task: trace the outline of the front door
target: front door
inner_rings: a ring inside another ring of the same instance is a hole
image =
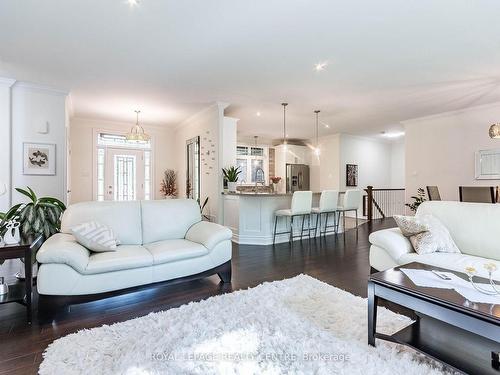
[[[114,148],[107,148],[106,154],[105,183],[105,199],[117,201],[140,200],[144,200],[144,185],[145,175],[144,150],[134,150]]]

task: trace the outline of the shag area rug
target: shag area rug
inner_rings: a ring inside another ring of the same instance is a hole
[[[300,275],[290,279],[262,284],[254,288],[213,297],[176,308],[108,326],[79,331],[54,341],[46,350],[39,370],[40,374],[125,374],[129,375],[170,374],[379,374],[442,374],[442,368],[407,348],[378,340],[376,349],[367,345],[367,301],[306,275]],[[410,319],[383,308],[378,308],[378,331],[391,334],[411,323]]]

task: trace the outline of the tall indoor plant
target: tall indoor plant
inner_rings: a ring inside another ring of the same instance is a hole
[[[223,174],[228,183],[228,190],[231,192],[236,192],[236,187],[239,175],[240,175],[241,171],[239,166],[230,166],[230,167],[222,169]]]
[[[13,220],[20,223],[20,231],[22,236],[39,235],[43,235],[46,239],[55,233],[59,232],[61,223],[60,218],[66,207],[62,201],[52,197],[37,197],[33,190],[29,187],[26,189],[16,188],[17,191],[28,198],[28,202],[15,205],[5,213],[0,213],[0,235],[4,235],[7,229],[7,225],[9,221]],[[21,267],[23,273],[25,267]]]

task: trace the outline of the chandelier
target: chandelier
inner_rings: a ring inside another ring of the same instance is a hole
[[[500,124],[496,123],[498,124],[492,124],[489,129],[489,134],[490,138],[495,139],[499,139],[500,137]]]
[[[146,134],[143,128],[139,123],[139,113],[142,111],[136,110],[135,109],[136,115],[136,124],[131,128],[129,133],[126,134],[126,139],[127,141],[131,141],[146,142],[150,140],[150,135]]]

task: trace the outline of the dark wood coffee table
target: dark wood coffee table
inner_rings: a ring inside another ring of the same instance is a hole
[[[446,289],[417,287],[399,268],[451,271],[418,263],[411,263],[406,265],[370,275],[368,283],[368,344],[374,346],[376,338],[406,345],[438,361],[467,374],[491,374],[500,375],[500,364],[498,356],[500,352],[500,304],[490,304],[472,303],[453,290]],[[392,335],[388,335],[376,332],[377,303],[381,300],[389,301],[414,311],[418,318],[413,324]],[[465,274],[454,272],[458,276],[467,279]]]

